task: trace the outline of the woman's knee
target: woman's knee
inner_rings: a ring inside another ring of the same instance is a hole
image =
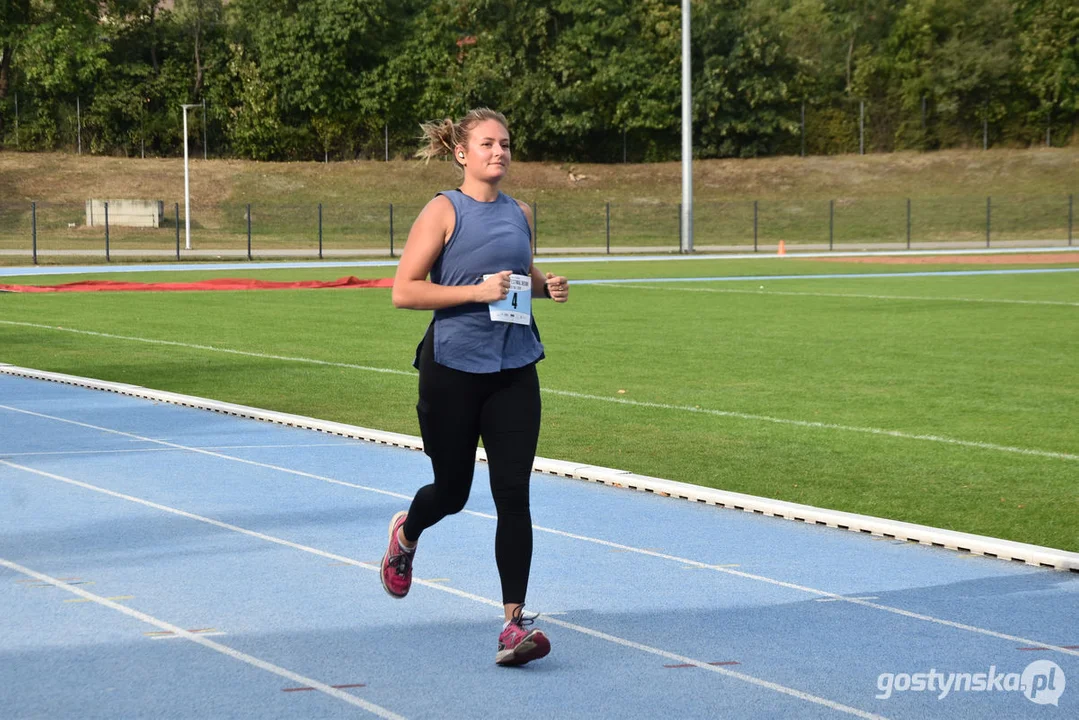
[[[530,511],[529,483],[525,482],[498,486],[493,483],[492,490],[492,495],[496,509],[499,515],[528,515]]]
[[[468,489],[443,492],[439,494],[439,503],[446,515],[451,515],[459,513],[463,510],[469,497]]]

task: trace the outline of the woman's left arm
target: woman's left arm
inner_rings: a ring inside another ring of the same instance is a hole
[[[549,298],[560,303],[568,302],[569,282],[565,277],[555,275],[551,273],[544,273],[537,268],[533,261],[530,265],[530,273],[533,298]],[[531,208],[528,204],[518,201],[528,223],[530,232],[530,240],[534,239],[534,221]]]

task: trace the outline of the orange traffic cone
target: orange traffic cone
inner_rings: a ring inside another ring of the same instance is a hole
[[[785,244],[784,240],[780,240],[779,242],[777,256],[786,256]]]

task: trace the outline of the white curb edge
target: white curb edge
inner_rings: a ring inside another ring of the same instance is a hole
[[[1079,572],[1079,554],[1058,549],[804,505],[704,487],[597,466],[536,457],[533,468],[537,472],[587,481],[768,516],[836,528],[1060,570]],[[66,384],[279,424],[409,449],[422,450],[424,446],[420,437],[383,431],[142,387],[26,368],[0,363],[0,373]],[[477,460],[486,462],[486,455],[482,448],[477,451]]]

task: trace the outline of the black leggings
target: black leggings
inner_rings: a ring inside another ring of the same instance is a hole
[[[432,334],[429,330],[420,352],[418,417],[426,454],[431,458],[435,481],[419,490],[412,501],[403,530],[406,540],[417,541],[422,531],[464,508],[470,494],[478,439],[482,437],[488,461],[491,489],[497,512],[495,555],[502,586],[503,604],[525,602],[533,545],[529,498],[529,484],[540,428],[541,406],[538,377],[535,365],[488,374],[474,374],[449,368],[434,362]]]

